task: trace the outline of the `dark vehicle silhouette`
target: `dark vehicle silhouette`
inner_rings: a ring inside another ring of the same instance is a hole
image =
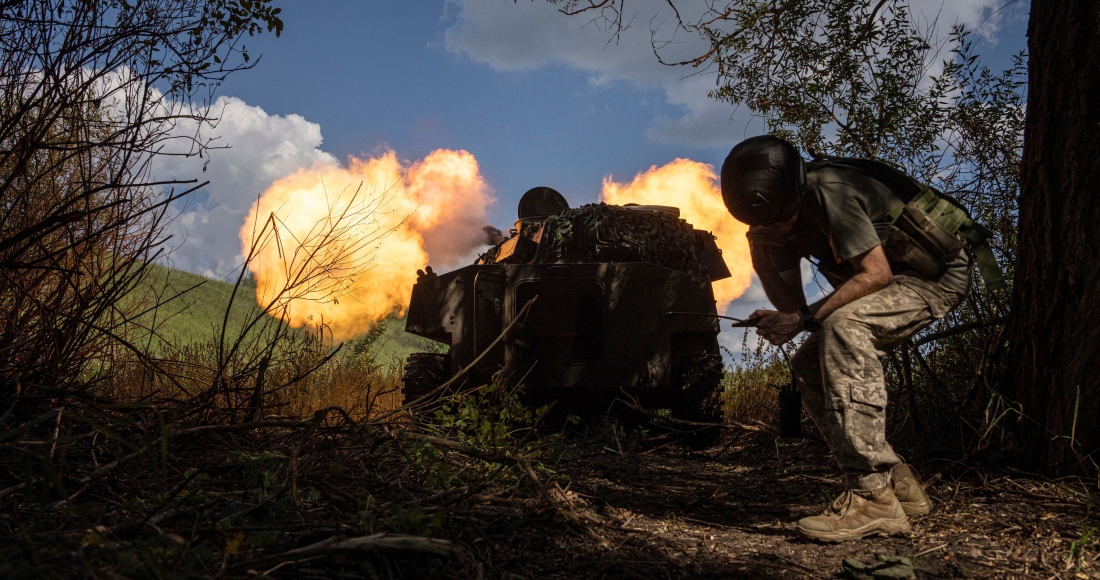
[[[506,382],[523,382],[526,397],[535,405],[557,401],[560,407],[581,415],[627,411],[612,404],[617,396],[680,421],[715,423],[722,421],[720,389],[723,367],[717,340],[719,326],[711,282],[730,275],[710,232],[698,230],[680,219],[678,208],[595,204],[573,209],[557,207],[551,216],[523,215],[524,202],[512,237],[482,255],[476,264],[445,273],[423,272],[412,292],[406,331],[449,346],[447,353],[414,353],[407,361],[403,378],[406,403],[431,392],[483,355],[462,380],[474,385],[489,382],[498,371]],[[699,443],[715,439],[719,429],[694,427]],[[514,322],[510,331],[493,347],[493,343]],[[533,299],[524,317],[516,319]]]

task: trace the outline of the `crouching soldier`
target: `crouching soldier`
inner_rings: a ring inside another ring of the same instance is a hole
[[[969,291],[972,270],[968,252],[961,251],[969,236],[973,241],[989,234],[954,203],[946,211],[959,224],[949,222],[945,248],[930,248],[919,232],[909,236],[909,222],[929,217],[918,209],[949,203],[943,196],[880,161],[840,159],[806,164],[794,145],[771,135],[746,140],[733,148],[722,166],[721,185],[725,205],[735,218],[747,224],[752,261],[767,296],[777,310],[757,310],[751,317],[763,338],[778,346],[804,331],[811,332],[792,360],[793,372],[808,411],[827,442],[845,477],[846,491],[820,515],[801,519],[796,527],[804,536],[825,541],[843,541],[910,530],[907,514],[927,514],[931,505],[914,471],[899,458],[884,437],[887,396],[881,358],[890,350],[958,305]],[[802,257],[811,260],[836,290],[815,304],[807,305],[799,264]],[[920,191],[898,192],[899,185]]]

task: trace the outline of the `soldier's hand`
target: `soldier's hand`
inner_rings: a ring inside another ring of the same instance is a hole
[[[751,314],[746,318],[746,321],[751,322],[758,324],[760,320],[774,314],[778,313],[778,311],[766,309],[757,309]]]
[[[782,225],[766,225],[768,226],[756,225],[750,226],[746,236],[752,250],[780,247],[786,245],[785,233]]]
[[[760,336],[774,345],[784,344],[792,339],[802,331],[802,320],[798,312],[788,313],[765,310],[758,310],[750,316],[750,320],[755,320],[757,324],[757,331]]]

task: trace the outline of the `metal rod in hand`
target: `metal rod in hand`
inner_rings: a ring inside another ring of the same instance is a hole
[[[750,324],[754,321],[745,320],[737,318],[707,313],[688,312],[670,311],[664,314],[671,316],[677,315],[686,316],[698,316],[730,320],[740,324]]]

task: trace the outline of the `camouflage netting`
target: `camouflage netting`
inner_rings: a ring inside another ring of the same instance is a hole
[[[541,263],[582,262],[648,262],[686,273],[705,275],[705,269],[700,263],[698,243],[693,228],[684,221],[666,212],[640,210],[600,203],[587,205],[567,210],[546,219],[537,261]],[[495,263],[500,247],[496,246],[481,256],[480,263]],[[518,235],[529,237],[535,234],[538,222],[527,221]]]

